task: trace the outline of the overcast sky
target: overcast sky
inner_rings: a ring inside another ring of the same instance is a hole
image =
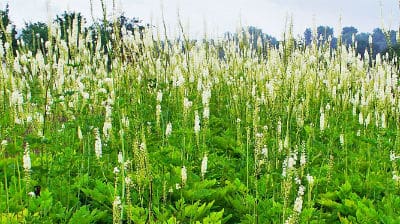
[[[383,26],[387,29],[398,29],[400,18],[398,0],[115,0],[117,12],[123,11],[127,17],[138,17],[146,23],[150,23],[161,28],[162,11],[171,33],[176,33],[178,15],[185,27],[185,32],[189,32],[193,36],[202,36],[205,31],[213,36],[219,36],[226,31],[235,31],[238,24],[255,26],[261,28],[264,33],[271,34],[279,39],[284,30],[286,18],[292,16],[295,34],[302,34],[306,28],[316,25],[328,25],[334,28],[336,36],[340,23],[339,23],[341,17],[341,27],[352,25],[362,32],[372,32],[373,28]],[[91,23],[90,0],[0,0],[0,6],[4,9],[5,5],[9,3],[11,19],[20,29],[26,21],[41,21],[45,22],[66,10],[81,12]],[[92,0],[94,17],[100,17],[102,13],[99,0]],[[110,15],[112,11],[112,0],[105,0]]]

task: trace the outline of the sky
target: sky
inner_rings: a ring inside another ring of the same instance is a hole
[[[281,39],[282,34],[285,30],[285,25],[292,17],[294,34],[301,36],[306,28],[321,25],[333,26],[336,36],[341,27],[354,26],[361,32],[370,32],[377,27],[381,27],[398,30],[400,21],[399,0],[115,0],[115,10],[118,14],[122,12],[129,17],[137,17],[145,23],[150,23],[157,27],[162,28],[162,17],[166,22],[168,31],[172,36],[178,33],[178,21],[181,21],[184,27],[184,31],[193,37],[202,37],[206,32],[208,36],[216,37],[221,36],[227,31],[234,32],[240,25],[245,26],[251,25],[260,28],[264,32]],[[92,22],[90,0],[0,0],[0,6],[3,10],[6,4],[9,4],[11,20],[17,25],[17,29],[23,27],[25,22],[34,21],[48,22],[57,15],[65,11],[80,11],[90,24]],[[102,14],[100,0],[92,0],[94,18],[100,18]],[[108,13],[111,18],[114,0],[104,0],[107,6]]]

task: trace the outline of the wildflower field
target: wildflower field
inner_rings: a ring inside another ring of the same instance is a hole
[[[136,30],[132,33],[122,29],[105,39],[95,38],[74,21],[65,31],[53,24],[49,28],[49,41],[42,43],[44,49],[32,52],[20,41],[15,48],[9,41],[0,44],[1,67],[0,72],[0,223],[325,223],[400,223],[400,175],[398,169],[400,154],[400,92],[398,63],[386,55],[369,56],[367,51],[363,57],[355,53],[355,43],[349,46],[339,45],[335,50],[315,37],[308,47],[292,37],[290,28],[278,47],[253,41],[250,34],[240,31],[237,38],[189,40],[183,31],[179,38],[169,38],[162,29]]]

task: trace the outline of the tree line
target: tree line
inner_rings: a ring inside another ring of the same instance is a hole
[[[391,58],[394,55],[400,55],[400,41],[397,36],[397,32],[394,30],[385,30],[378,28],[373,29],[372,33],[366,32],[359,32],[358,29],[352,26],[343,27],[338,38],[334,34],[334,30],[332,27],[320,25],[313,30],[312,28],[306,28],[302,36],[295,40],[297,45],[303,44],[305,46],[311,45],[313,41],[316,41],[318,46],[328,44],[332,49],[336,49],[339,44],[355,48],[356,53],[364,57],[365,51],[374,58],[378,54],[385,55],[387,52]],[[260,29],[254,26],[250,26],[240,32],[248,34],[253,48],[257,48],[257,44],[263,46],[266,44],[277,47],[279,46],[279,41],[274,37],[265,33]],[[225,37],[229,39],[239,39],[239,33],[225,33]]]
[[[375,28],[372,33],[364,32],[360,32],[354,26],[343,27],[338,38],[334,34],[334,28],[327,26],[319,26],[314,29],[306,28],[301,39],[305,46],[311,45],[313,40],[317,41],[319,45],[329,43],[331,48],[335,48],[340,44],[354,47],[357,53],[364,57],[365,52],[374,57],[378,54],[400,55],[400,40],[398,40],[396,31],[392,30],[384,30],[380,28]],[[85,32],[90,35],[94,42],[100,39],[102,48],[107,52],[108,48],[106,43],[116,34],[121,34],[122,26],[125,31],[134,33],[134,29],[144,30],[148,25],[142,25],[138,18],[131,18],[121,15],[114,21],[107,21],[105,17],[86,28],[82,25],[87,21],[79,12],[64,12],[63,14],[57,15],[54,21],[60,28],[61,32],[61,38],[66,40],[67,44],[69,36],[68,33],[74,25],[78,27],[78,32]],[[11,44],[15,52],[18,48],[17,42],[22,43],[29,50],[35,53],[39,50],[44,51],[45,49],[44,43],[48,40],[49,30],[47,24],[42,22],[27,22],[18,36],[17,34],[16,27],[9,18],[9,9],[8,4],[5,9],[0,11],[1,22],[0,26],[0,38],[3,43],[7,42]],[[254,26],[250,26],[241,31],[250,34],[250,43],[256,48],[256,44],[263,46],[267,45],[279,47],[279,41],[274,37],[265,33],[260,29]],[[238,38],[239,34],[226,32],[225,38],[234,40]]]
[[[358,29],[352,26],[343,27],[340,35],[340,40],[336,37],[334,35],[334,28],[327,26],[318,26],[316,32],[317,37],[319,41],[324,42],[328,41],[330,38],[330,44],[332,48],[336,48],[339,41],[343,44],[347,46],[351,46],[355,47],[356,52],[363,56],[367,52],[374,57],[378,54],[385,54],[391,48],[397,47],[397,42],[396,31],[392,30],[385,30],[378,28],[373,29],[372,33],[364,32],[358,32]],[[311,28],[307,28],[304,32],[304,40],[306,45],[311,44],[312,40],[312,33],[313,33]]]
[[[70,31],[74,30],[78,33],[85,33],[85,36],[90,36],[95,47],[98,41],[102,49],[107,53],[111,47],[107,45],[114,35],[122,36],[122,31],[134,34],[133,30],[143,31],[148,25],[142,25],[140,20],[137,18],[131,18],[127,17],[123,14],[119,15],[115,20],[109,21],[105,18],[94,22],[91,26],[86,26],[86,19],[78,12],[65,12],[56,16],[53,21],[54,24],[59,27],[60,37],[68,44],[71,36]],[[26,50],[36,53],[39,50],[43,52],[45,51],[45,44],[49,39],[50,31],[47,23],[39,22],[27,22],[17,35],[16,27],[11,20],[9,14],[9,6],[6,5],[5,9],[0,11],[0,17],[1,21],[0,28],[0,40],[3,47],[5,43],[12,43],[12,47],[15,54],[22,46]]]

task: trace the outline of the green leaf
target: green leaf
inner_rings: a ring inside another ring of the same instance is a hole
[[[92,211],[89,210],[88,206],[82,206],[74,213],[68,223],[73,224],[77,223],[84,224],[97,223],[95,222],[99,220],[103,217],[107,215],[106,212],[103,212],[99,211],[96,209]]]
[[[203,219],[203,224],[221,224],[222,222],[222,218],[224,213],[224,209],[220,210],[222,211],[217,212],[213,212],[208,216]]]

